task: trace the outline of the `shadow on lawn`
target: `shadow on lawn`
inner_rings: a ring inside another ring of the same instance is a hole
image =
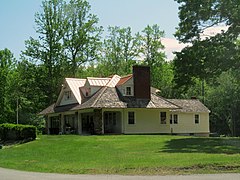
[[[226,138],[227,139],[221,138],[184,138],[180,139],[173,139],[167,142],[163,149],[158,152],[182,153],[204,153],[223,154],[236,154],[240,153],[240,139],[238,138],[234,139]]]

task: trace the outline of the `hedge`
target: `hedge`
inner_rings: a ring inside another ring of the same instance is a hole
[[[0,124],[0,137],[1,141],[16,140],[32,140],[36,139],[36,127],[31,125],[27,125],[13,124]]]

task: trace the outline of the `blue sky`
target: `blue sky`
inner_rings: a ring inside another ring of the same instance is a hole
[[[174,36],[173,35],[177,26],[179,21],[178,16],[178,4],[173,0],[89,0],[90,5],[91,4],[92,8],[91,12],[97,15],[99,19],[99,25],[103,26],[105,29],[109,26],[117,26],[124,27],[131,26],[133,33],[143,30],[147,25],[158,24],[165,33],[165,41],[170,42],[167,40],[173,41]],[[1,24],[0,29],[0,49],[9,48],[14,54],[14,56],[18,58],[21,51],[25,49],[24,41],[30,38],[30,36],[37,37],[34,27],[35,26],[34,19],[34,14],[41,10],[41,4],[42,0],[0,0],[0,20]]]

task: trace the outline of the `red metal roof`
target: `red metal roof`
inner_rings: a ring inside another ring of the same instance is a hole
[[[122,77],[119,81],[116,86],[122,85],[123,84],[128,81],[128,80],[132,78],[132,76],[134,75],[130,74],[129,75]]]

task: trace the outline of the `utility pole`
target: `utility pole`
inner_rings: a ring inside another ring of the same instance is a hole
[[[202,81],[202,93],[203,103],[205,103],[205,91],[204,78]]]

